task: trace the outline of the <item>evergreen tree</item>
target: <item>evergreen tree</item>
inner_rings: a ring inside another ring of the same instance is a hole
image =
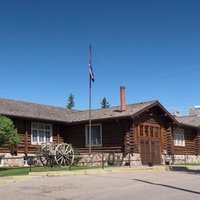
[[[104,109],[105,108],[109,108],[110,106],[109,102],[107,100],[105,96],[102,100],[101,104],[101,108]]]
[[[71,93],[69,96],[67,104],[67,108],[70,109],[74,108],[75,105],[74,100],[74,95]]]
[[[20,138],[18,134],[16,128],[15,130],[14,125],[12,121],[12,120],[7,117],[3,116],[0,116],[0,146],[5,145],[3,144],[8,144],[12,146],[14,146],[20,143]]]

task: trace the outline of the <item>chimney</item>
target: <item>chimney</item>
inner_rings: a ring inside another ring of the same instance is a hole
[[[126,97],[125,90],[125,86],[120,86],[120,95],[121,107],[121,111],[126,111]]]

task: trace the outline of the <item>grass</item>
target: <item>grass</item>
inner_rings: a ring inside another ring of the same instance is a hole
[[[176,163],[172,165],[175,165],[188,166],[200,166],[200,163],[188,163],[182,162],[184,163]]]
[[[19,167],[21,168],[15,167],[0,167],[0,177],[7,176],[13,176],[24,175],[28,175],[30,171],[30,168],[28,167]],[[69,167],[32,167],[31,170],[31,172],[40,172],[57,171],[69,171]],[[101,166],[94,166],[90,167],[86,166],[73,166],[72,165],[71,170],[77,170],[92,169],[101,168]]]

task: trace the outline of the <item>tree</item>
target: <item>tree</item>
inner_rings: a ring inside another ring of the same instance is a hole
[[[101,108],[104,109],[105,108],[109,108],[110,106],[109,102],[107,100],[105,96],[102,100],[101,104]]]
[[[1,146],[7,143],[12,146],[14,146],[20,143],[20,138],[18,134],[16,129],[15,128],[13,123],[12,120],[7,117],[3,116],[0,116],[0,146]]]
[[[75,105],[74,100],[74,95],[71,93],[69,96],[67,104],[67,108],[70,109],[74,108]]]

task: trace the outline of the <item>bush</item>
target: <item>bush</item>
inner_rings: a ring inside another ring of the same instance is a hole
[[[20,138],[18,134],[16,129],[15,128],[13,123],[12,120],[7,117],[4,116],[0,116],[0,146],[1,146],[7,143],[13,147],[14,146],[20,143]]]

